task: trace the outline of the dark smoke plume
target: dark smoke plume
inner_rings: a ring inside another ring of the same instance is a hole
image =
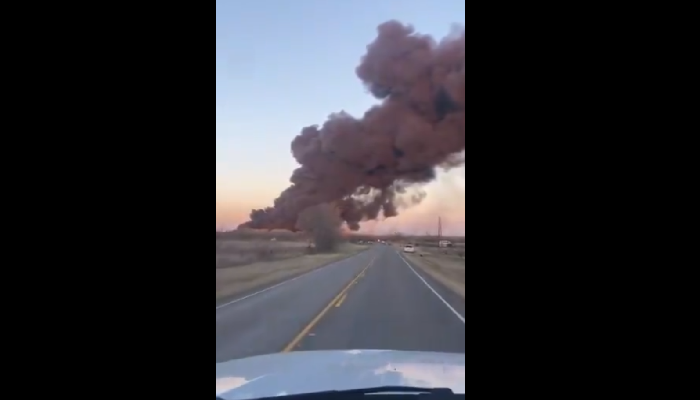
[[[367,48],[367,52],[355,72],[373,96],[385,101],[366,112],[362,118],[357,119],[343,112],[331,115],[323,125],[306,127],[291,143],[292,154],[300,165],[292,174],[290,187],[283,191],[271,207],[252,211],[248,222],[241,226],[250,228],[298,230],[297,221],[303,210],[316,205],[329,203],[338,208],[340,217],[352,231],[359,229],[359,221],[375,219],[382,213],[386,217],[394,217],[402,203],[420,201],[422,196],[406,199],[406,188],[412,185],[426,183],[434,179],[436,167],[453,167],[465,161],[459,153],[465,149],[465,37],[463,31],[438,43],[432,37],[415,33],[412,27],[391,20],[378,26],[378,36]]]

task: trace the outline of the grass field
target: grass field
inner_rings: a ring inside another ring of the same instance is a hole
[[[256,240],[237,240],[217,240],[216,259],[216,269],[244,266],[256,262],[282,260],[302,256],[309,253],[310,249],[308,243],[297,241],[290,242],[284,241]]]

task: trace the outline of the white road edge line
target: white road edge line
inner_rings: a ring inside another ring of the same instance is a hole
[[[417,272],[415,270],[405,258],[401,254],[397,252],[397,254],[401,259],[411,270],[435,295],[440,300],[446,305],[449,309],[461,322],[465,324],[465,318],[450,305],[431,285]]]
[[[352,256],[332,263],[327,265],[320,268],[315,269],[293,278],[279,283],[256,292],[249,294],[245,296],[228,302],[215,307],[217,311],[218,310],[225,307],[249,298],[263,293],[287,283],[291,282],[315,272],[321,270],[323,270],[334,265],[341,263],[354,257],[365,252],[366,250]]]

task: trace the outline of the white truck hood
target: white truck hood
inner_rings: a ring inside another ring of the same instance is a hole
[[[216,396],[226,400],[253,399],[263,397],[279,396],[333,390],[339,390],[385,386],[401,386],[440,387],[449,388],[456,393],[465,394],[465,354],[451,353],[419,352],[372,350],[351,350],[347,351],[307,351],[256,356],[216,364]]]

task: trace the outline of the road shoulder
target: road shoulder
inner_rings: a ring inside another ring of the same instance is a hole
[[[406,268],[412,267],[413,271],[417,274],[451,306],[463,317],[465,317],[465,290],[464,285],[437,274],[435,269],[425,267],[430,264],[416,262],[417,256],[413,256],[405,257],[407,255],[397,250],[397,255],[402,259],[405,264]]]

